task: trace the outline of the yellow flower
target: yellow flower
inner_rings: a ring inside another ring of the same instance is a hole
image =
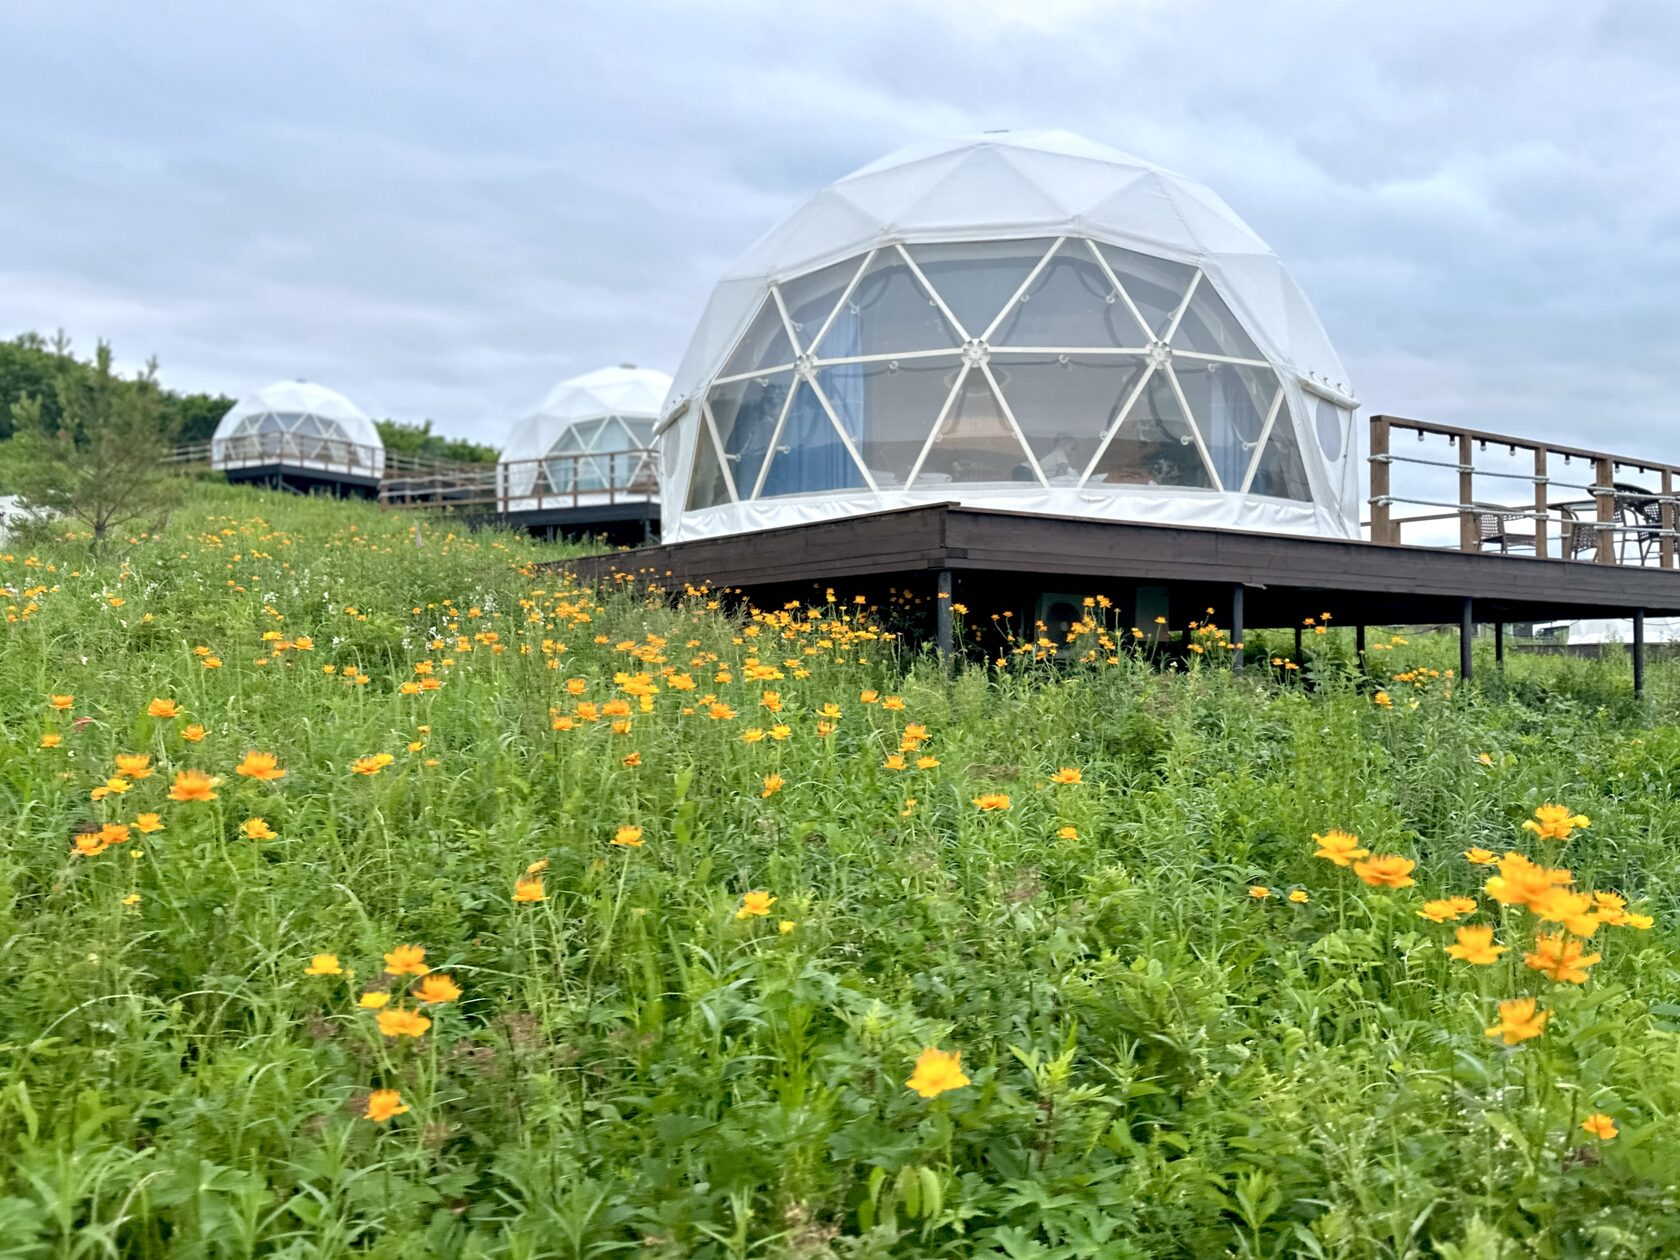
[[[1374,702],[1377,706],[1386,708],[1392,706],[1392,700],[1386,690],[1378,690],[1373,697]]]
[[[104,795],[115,794],[121,795],[129,791],[132,785],[126,778],[119,776],[113,776],[104,782],[102,794],[94,799],[102,799]]]
[[[1533,998],[1516,998],[1503,1001],[1499,1004],[1499,1022],[1485,1030],[1488,1037],[1501,1037],[1506,1045],[1514,1045],[1542,1034],[1550,1015],[1550,1011],[1536,1011],[1537,1000]]]
[[[740,906],[735,916],[738,921],[753,917],[765,917],[778,899],[762,889],[743,893]]]
[[[1377,855],[1354,863],[1353,868],[1355,874],[1364,882],[1371,886],[1397,888],[1412,886],[1415,882],[1410,876],[1416,862],[1397,855]]]
[[[1601,954],[1583,955],[1583,946],[1581,942],[1569,938],[1561,934],[1538,934],[1535,951],[1524,955],[1525,964],[1532,969],[1540,971],[1555,982],[1582,984],[1589,978],[1587,969],[1601,961]]]
[[[546,870],[549,865],[549,858],[542,858],[532,862],[526,867],[525,872],[528,876],[538,874]]]
[[[908,767],[903,755],[899,753],[893,753],[888,756],[883,763],[883,768],[896,771],[904,770]]]
[[[1309,901],[1309,895],[1304,889],[1294,889],[1288,895],[1288,899],[1291,903],[1298,904],[1307,904]]]
[[[56,748],[62,745],[63,739],[61,734],[54,732],[49,732],[42,735],[39,742],[39,746],[43,748]]]
[[[877,702],[879,698],[879,692],[872,689],[866,689],[860,693],[860,702],[864,704],[873,704]]]
[[[1592,1113],[1579,1125],[1582,1130],[1602,1141],[1609,1141],[1618,1136],[1618,1130],[1612,1117],[1604,1113]]]
[[[57,711],[68,711],[74,705],[74,696],[69,694],[50,694],[48,700],[48,706]]]
[[[946,1052],[935,1047],[927,1047],[920,1053],[911,1077],[904,1084],[925,1099],[931,1099],[943,1093],[969,1085],[972,1081],[960,1070],[961,1051]]]
[[[1426,901],[1417,914],[1433,922],[1439,923],[1462,917],[1475,911],[1476,905],[1474,900],[1468,897],[1457,896],[1453,897]]]
[[[778,933],[785,935],[791,934],[795,929],[796,925],[795,921],[783,919],[778,922]]]
[[[643,835],[643,828],[637,825],[623,825],[617,829],[611,843],[617,846],[628,847],[640,847],[644,844]]]
[[[394,762],[394,756],[387,753],[380,753],[372,755],[360,757],[351,762],[351,771],[356,774],[367,776],[375,775]]]
[[[1593,935],[1600,923],[1602,917],[1592,894],[1571,892],[1567,889],[1554,886],[1535,898],[1531,904],[1532,911],[1543,921],[1559,923],[1572,933],[1583,938]]]
[[[1010,797],[1004,793],[983,793],[973,799],[973,804],[981,810],[986,812],[999,811],[1007,811],[1012,808]]]
[[[1059,769],[1049,777],[1051,782],[1060,785],[1076,785],[1082,783],[1082,772],[1079,768],[1065,767]]]
[[[174,783],[168,795],[169,799],[179,802],[210,801],[217,799],[214,789],[215,782],[209,775],[197,770],[183,770],[177,773]]]
[[[1323,835],[1315,833],[1312,838],[1318,847],[1312,856],[1332,862],[1339,867],[1348,867],[1355,860],[1369,856],[1369,851],[1361,846],[1358,837],[1338,829],[1333,829]]]
[[[160,815],[154,812],[145,812],[137,815],[132,825],[136,831],[146,834],[152,834],[165,828]]]
[[[515,903],[536,902],[546,900],[546,892],[541,877],[523,876],[517,878],[512,898]]]
[[[252,817],[243,823],[241,829],[246,838],[254,840],[267,840],[276,838],[277,834],[262,817]]]
[[[1556,886],[1572,883],[1572,873],[1566,869],[1546,868],[1515,852],[1508,852],[1499,862],[1499,874],[1488,879],[1483,887],[1489,897],[1503,905],[1515,905],[1532,908]]]
[[[84,832],[77,834],[74,838],[75,851],[78,855],[89,857],[97,856],[105,851],[108,846],[107,842],[102,836],[100,832]]]
[[[1537,808],[1532,819],[1524,821],[1521,829],[1531,832],[1542,840],[1568,841],[1573,830],[1590,827],[1590,819],[1584,815],[1573,814],[1564,806],[1548,803]]]
[[[918,769],[925,770],[936,768],[940,763],[939,758],[924,755],[918,758],[915,764]]]
[[[138,781],[149,777],[154,773],[150,766],[150,754],[117,754],[113,760],[120,774],[131,780]]]
[[[200,724],[192,723],[181,730],[181,738],[186,741],[194,743],[201,742],[205,737],[205,728]]]
[[[1495,865],[1498,861],[1498,857],[1489,850],[1479,847],[1474,847],[1463,852],[1463,857],[1472,864],[1483,865]]]
[[[426,976],[411,991],[411,996],[423,1004],[443,1004],[455,1001],[462,995],[462,991],[448,974],[434,972]]]
[[[1474,965],[1491,965],[1497,962],[1500,956],[1508,947],[1493,944],[1494,928],[1488,925],[1465,925],[1456,930],[1456,943],[1446,947],[1446,953],[1454,959]]]
[[[750,744],[760,742],[765,738],[765,733],[761,728],[753,727],[742,732],[740,737],[741,741]]]
[[[431,1020],[418,1011],[407,1008],[381,1010],[376,1018],[380,1032],[386,1037],[393,1038],[405,1036],[419,1039],[431,1026]]]
[[[1257,900],[1269,898],[1272,894],[1270,888],[1262,885],[1258,885],[1249,887],[1249,893],[1250,897]]]
[[[386,973],[393,976],[409,974],[420,976],[426,975],[430,970],[425,961],[425,951],[423,947],[411,945],[400,945],[384,955]]]
[[[376,1010],[384,1007],[390,1000],[391,996],[389,992],[384,990],[372,990],[362,993],[357,1004],[364,1009]]]
[[[904,710],[906,706],[904,700],[900,697],[895,695],[886,697],[881,701],[881,705],[884,710],[891,711],[900,711]]]
[[[181,711],[174,699],[162,698],[155,698],[148,703],[147,714],[152,717],[163,719],[173,718],[180,715]]]
[[[1079,838],[1079,833],[1076,827],[1070,826],[1064,826],[1058,830],[1057,834],[1059,838],[1066,840],[1075,840]]]
[[[763,788],[761,792],[761,798],[768,798],[781,790],[784,785],[783,777],[776,773],[772,773],[763,777]]]
[[[311,962],[305,970],[305,975],[316,976],[335,976],[343,974],[343,969],[336,954],[324,953],[312,956]]]
[[[134,892],[121,899],[121,904],[126,907],[132,907],[138,905],[141,900],[141,894]]]
[[[408,1113],[409,1108],[402,1102],[400,1092],[394,1089],[381,1089],[370,1092],[363,1115],[365,1119],[381,1124],[387,1123],[395,1116]]]

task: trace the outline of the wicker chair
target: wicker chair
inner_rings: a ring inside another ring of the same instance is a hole
[[[1472,505],[1476,515],[1480,550],[1497,550],[1502,553],[1508,553],[1513,549],[1536,550],[1536,535],[1525,511],[1503,505],[1478,503]],[[1512,527],[1518,524],[1528,525],[1527,532]]]
[[[1577,515],[1577,511],[1561,505],[1557,509],[1562,519],[1561,532],[1561,548],[1565,558],[1572,559],[1586,558],[1593,559],[1597,557],[1599,532],[1597,528],[1596,505],[1592,509],[1594,516],[1584,518]]]

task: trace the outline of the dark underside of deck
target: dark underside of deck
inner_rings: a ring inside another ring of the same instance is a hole
[[[552,506],[520,511],[463,511],[461,519],[471,527],[496,525],[547,538],[600,538],[619,546],[639,546],[658,534],[660,523],[660,507],[657,502],[632,501],[628,502],[573,506]]]
[[[1449,622],[1506,623],[1680,613],[1680,571],[1191,527],[1096,521],[936,504],[745,534],[587,557],[563,563],[585,580],[613,580],[619,574],[673,590],[687,583],[740,592],[762,607],[790,599],[822,599],[828,587],[842,600],[860,594],[876,600],[892,587],[930,593],[943,581],[953,601],[967,605],[971,623],[993,612],[1029,611],[1041,596],[1109,596],[1125,615],[1156,611],[1178,627],[1214,608],[1216,620],[1248,628],[1291,627],[1327,611],[1338,624],[1386,625]]]
[[[377,475],[360,475],[348,472],[305,468],[292,464],[252,465],[225,469],[222,474],[230,484],[250,484],[302,494],[319,494],[342,498],[373,498],[378,496],[381,483]]]

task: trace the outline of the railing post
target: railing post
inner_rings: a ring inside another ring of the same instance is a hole
[[[1390,544],[1391,510],[1387,501],[1391,486],[1389,456],[1390,426],[1388,416],[1373,416],[1370,422],[1371,453],[1369,459],[1372,518],[1372,542]]]
[[[1230,636],[1233,648],[1232,665],[1233,672],[1242,673],[1245,653],[1243,649],[1244,633],[1244,588],[1241,582],[1232,584],[1231,595],[1231,625]]]
[[[1535,447],[1534,452],[1535,480],[1534,485],[1535,535],[1535,557],[1546,558],[1548,554],[1549,508],[1547,462],[1546,447]]]
[[[1460,546],[1462,551],[1470,552],[1479,550],[1480,539],[1476,515],[1471,506],[1474,497],[1472,441],[1468,434],[1460,433],[1455,439],[1459,465],[1458,484],[1458,493],[1460,524]]]
[[[1594,460],[1595,478],[1594,494],[1596,503],[1597,539],[1596,559],[1598,563],[1608,564],[1615,563],[1615,534],[1611,527],[1615,521],[1615,499],[1613,485],[1614,470],[1612,460],[1607,457],[1601,457]]]
[[[1662,532],[1659,542],[1660,567],[1671,570],[1675,564],[1675,551],[1673,534],[1675,530],[1676,514],[1673,498],[1674,490],[1672,469],[1664,469],[1662,473],[1661,486],[1662,501],[1660,509],[1660,527]]]

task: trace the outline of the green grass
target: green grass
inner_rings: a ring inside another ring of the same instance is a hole
[[[973,667],[950,679],[849,603],[755,621],[622,589],[598,600],[531,562],[563,553],[507,536],[452,537],[367,508],[205,488],[165,534],[91,554],[80,539],[38,540],[0,559],[0,837],[0,1253],[9,1256],[1437,1256],[1665,1256],[1680,1253],[1680,1001],[1675,888],[1680,888],[1680,670],[1656,664],[1643,706],[1629,695],[1625,664],[1515,658],[1468,689],[1427,673],[1381,708],[1349,672],[1350,632],[1309,637],[1309,686],[1208,662],[1166,673],[1121,651],[1112,665]],[[1580,888],[1620,890],[1653,928],[1599,927],[1590,981],[1556,985],[1523,965],[1534,916],[1480,901],[1509,953],[1493,968],[1450,961],[1454,928],[1415,915],[1425,897],[1479,893],[1491,870],[1463,860],[1473,845],[1567,864]],[[411,982],[381,976],[384,952],[411,942],[464,990],[419,1038],[385,1038],[358,995]],[[1336,827],[1417,862],[1415,888],[1382,891],[1313,856],[1312,834]],[[1510,995],[1535,995],[1552,1016],[1544,1035],[1508,1049],[1483,1034]],[[925,1101],[903,1084],[926,1047],[957,1051],[970,1084]],[[151,811],[166,829],[78,857],[75,830]],[[1560,852],[1519,829],[1548,800],[1593,818]],[[1383,674],[1449,667],[1453,644],[1419,639],[1373,655]],[[656,689],[622,735],[575,712],[637,691],[640,672]],[[92,801],[127,752],[149,752],[158,774]],[[213,802],[166,798],[183,767],[222,776]],[[383,1125],[361,1117],[368,1090],[397,1088],[409,1110]],[[248,749],[276,753],[286,776],[270,784],[233,773]],[[515,904],[515,880],[542,859],[545,901]],[[929,733],[904,770],[885,768],[911,721]],[[1593,1111],[1613,1116],[1621,1134],[1603,1142],[1577,1127]],[[768,917],[736,917],[749,890],[776,896]],[[354,977],[305,974],[318,953],[334,953]],[[147,717],[152,698],[178,701],[182,718]],[[640,848],[610,843],[626,823],[645,829]],[[372,776],[350,765],[379,752],[394,760]],[[1011,809],[978,810],[981,792],[1007,793]],[[244,837],[259,816],[277,837]]]

